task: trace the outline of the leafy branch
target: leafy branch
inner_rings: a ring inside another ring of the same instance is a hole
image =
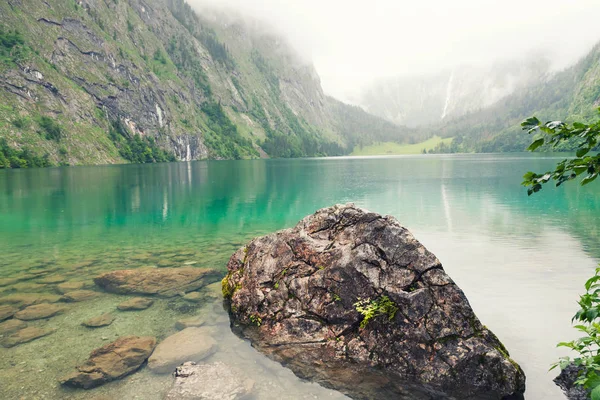
[[[522,122],[521,127],[530,134],[535,133],[534,140],[527,150],[533,151],[544,145],[555,148],[568,141],[575,141],[577,145],[576,158],[566,159],[558,163],[555,169],[541,174],[529,172],[525,174],[522,184],[528,188],[528,195],[536,193],[542,189],[542,185],[552,180],[556,181],[556,186],[573,179],[582,176],[581,185],[585,185],[595,180],[600,172],[600,154],[593,155],[589,154],[598,144],[600,140],[600,120],[590,125],[579,122],[571,124],[560,121],[553,121],[541,123],[537,118],[533,117]]]

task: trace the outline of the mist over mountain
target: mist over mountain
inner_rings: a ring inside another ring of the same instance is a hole
[[[550,60],[542,57],[529,60],[498,62],[487,67],[464,66],[429,75],[400,77],[377,80],[374,84],[365,89],[355,101],[367,111],[397,124],[414,127],[431,125],[486,108],[518,90],[546,81],[551,74],[550,67]]]

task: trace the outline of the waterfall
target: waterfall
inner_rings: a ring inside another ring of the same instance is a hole
[[[451,96],[454,77],[454,71],[453,69],[449,78],[446,90],[446,94],[445,103],[441,117],[442,120],[446,117],[449,104],[450,104],[450,100]]]

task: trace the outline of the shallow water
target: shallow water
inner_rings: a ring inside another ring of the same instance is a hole
[[[57,293],[57,284],[41,284],[42,279],[59,275],[67,280],[88,281],[103,271],[146,266],[173,267],[188,265],[224,270],[230,254],[252,237],[293,225],[301,218],[319,208],[338,203],[352,202],[376,212],[393,215],[442,261],[447,272],[465,292],[480,320],[498,335],[527,374],[527,399],[564,399],[547,370],[550,363],[565,352],[554,345],[575,335],[569,325],[581,287],[600,259],[600,186],[549,188],[530,198],[519,184],[524,171],[548,169],[563,156],[502,155],[423,156],[203,162],[0,171],[0,278],[20,277],[20,282],[0,287],[0,305],[16,294]],[[218,351],[208,361],[219,360],[242,369],[255,383],[253,399],[342,399],[343,395],[297,379],[291,372],[259,354],[230,332],[228,318],[218,299],[219,284],[203,289],[207,296],[202,303],[191,303],[179,298],[157,300],[150,309],[134,312],[115,312],[116,305],[128,297],[103,293],[96,299],[68,304],[65,314],[28,324],[57,329],[53,334],[10,349],[0,348],[0,391],[3,399],[88,399],[161,399],[172,383],[172,376],[154,374],[146,368],[122,380],[88,391],[61,388],[57,380],[87,358],[90,351],[122,335],[153,335],[160,339],[174,333],[177,319],[202,314],[220,342]],[[117,317],[111,326],[91,330],[80,325],[83,320],[110,311]]]

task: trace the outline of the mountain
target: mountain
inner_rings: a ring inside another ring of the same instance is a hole
[[[357,143],[387,140],[407,141],[414,131],[385,121],[325,96],[314,68],[296,55],[285,42],[259,23],[246,21],[232,14],[219,11],[196,12],[182,0],[7,0],[0,3],[0,167],[12,167],[166,161],[171,160],[222,159],[264,157],[292,157],[347,154]]]
[[[524,151],[532,139],[521,130],[520,122],[531,116],[536,116],[541,120],[560,120],[590,122],[596,120],[598,116],[597,108],[600,107],[600,42],[587,55],[574,65],[538,83],[520,90],[502,99],[486,109],[466,114],[425,130],[424,136],[436,134],[445,137],[454,137],[453,145],[435,149],[439,152],[458,151],[494,152],[513,151]],[[563,150],[570,150],[567,146]]]
[[[515,92],[544,80],[549,74],[550,60],[540,57],[525,61],[512,61],[498,62],[486,67],[464,66],[434,74],[381,79],[366,88],[356,101],[360,105],[367,111],[397,124],[414,127],[433,125],[486,108]]]

